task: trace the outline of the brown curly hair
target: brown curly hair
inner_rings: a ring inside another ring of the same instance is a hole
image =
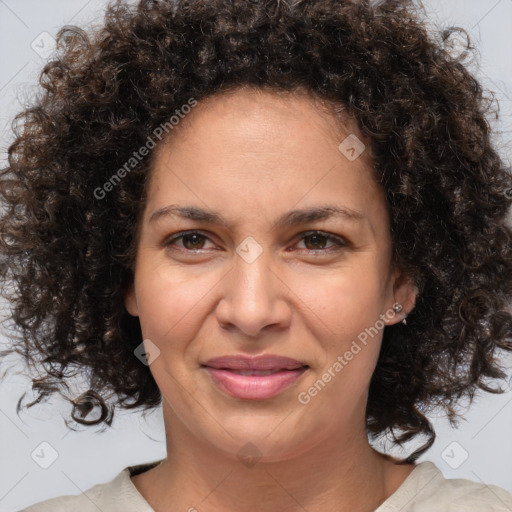
[[[115,407],[151,409],[160,404],[161,394],[149,370],[133,355],[142,338],[139,320],[127,314],[123,298],[133,278],[137,223],[145,201],[145,184],[151,168],[151,158],[143,159],[99,200],[97,192],[159,126],[192,98],[199,101],[216,93],[245,86],[292,92],[300,90],[344,107],[370,142],[377,177],[384,188],[391,216],[394,259],[417,286],[419,295],[406,323],[385,327],[379,360],[371,382],[367,407],[367,431],[375,437],[390,431],[399,445],[422,433],[428,440],[403,462],[412,462],[432,445],[436,435],[425,414],[439,405],[456,424],[458,400],[473,397],[477,389],[500,393],[485,379],[502,379],[507,375],[499,362],[500,349],[512,351],[512,315],[508,308],[512,295],[512,263],[511,230],[505,220],[511,204],[512,179],[491,142],[489,118],[493,104],[461,60],[447,52],[443,43],[455,28],[433,36],[413,3],[400,0],[141,0],[136,7],[120,0],[108,5],[104,25],[88,34],[76,27],[64,27],[58,34],[58,52],[40,74],[41,93],[34,105],[17,115],[13,128],[17,137],[8,150],[8,165],[0,172],[4,210],[0,219],[3,293],[12,303],[12,352],[20,353],[29,365],[43,365],[46,374],[32,382],[39,398],[64,389],[73,369],[86,370],[89,391],[74,399],[73,418],[81,424],[110,424]],[[101,408],[100,417],[90,421],[85,418],[96,404]],[[108,392],[116,402],[106,405]]]

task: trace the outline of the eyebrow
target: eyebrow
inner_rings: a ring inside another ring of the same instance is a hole
[[[288,212],[279,218],[271,228],[288,227],[333,218],[342,218],[352,221],[360,221],[366,219],[362,212],[351,209],[347,207],[342,207],[335,205],[325,205],[306,209],[298,209]],[[227,221],[218,213],[211,210],[201,208],[194,206],[169,205],[153,211],[148,223],[154,222],[162,218],[175,217],[208,223],[221,225],[229,229],[231,227]]]

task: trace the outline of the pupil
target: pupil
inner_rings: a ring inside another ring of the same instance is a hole
[[[184,235],[183,240],[184,245],[188,248],[187,245],[193,245],[192,249],[198,249],[197,244],[202,245],[200,244],[201,240],[201,236],[196,234],[190,234],[188,235]],[[187,244],[187,240],[189,243],[191,240],[192,238],[192,242]]]
[[[309,236],[305,238],[308,239],[313,240],[313,244],[312,245],[316,246],[321,245],[319,246],[323,246],[322,239],[325,239],[325,237],[321,235],[315,234],[311,235],[309,235]],[[320,238],[320,242],[318,242],[318,238],[319,240]],[[315,240],[317,240],[316,244],[315,242],[314,239]]]

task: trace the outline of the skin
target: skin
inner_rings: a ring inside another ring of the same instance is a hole
[[[352,121],[341,122],[311,97],[299,92],[288,94],[242,88],[200,101],[155,153],[144,212],[140,219],[134,282],[124,301],[129,313],[140,318],[143,335],[161,351],[149,367],[162,393],[168,458],[156,468],[132,478],[134,485],[155,510],[235,511],[240,512],[374,510],[402,484],[415,465],[399,465],[370,447],[364,424],[369,383],[380,351],[381,329],[306,406],[298,401],[298,394],[309,389],[350,347],[359,334],[372,325],[397,302],[403,306],[403,313],[383,317],[387,325],[401,321],[414,305],[416,290],[392,265],[389,215],[383,191],[373,177],[369,149],[351,162],[337,147],[351,132],[363,140]],[[310,367],[291,388],[268,400],[242,400],[224,394],[200,365],[214,356],[276,354],[300,360]],[[273,226],[288,211],[330,204],[360,212],[362,220],[337,217],[289,226]],[[209,209],[223,216],[229,226],[166,215],[150,220],[155,211],[171,204]],[[250,264],[235,251],[249,235],[255,239],[263,252]],[[250,467],[236,456],[248,442],[257,447],[260,458]],[[304,235],[313,229],[342,238],[342,245],[324,238]],[[184,230],[199,230],[203,236],[173,239]]]

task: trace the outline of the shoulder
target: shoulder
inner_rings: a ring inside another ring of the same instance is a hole
[[[62,512],[74,510],[80,510],[80,512],[97,512],[101,510],[105,512],[113,512],[121,509],[111,507],[117,500],[123,500],[124,491],[126,487],[125,482],[129,477],[128,469],[125,469],[112,480],[106,483],[98,484],[82,493],[75,495],[70,495],[62,496],[46,500],[35,504],[20,512]],[[126,509],[131,511],[136,509]]]
[[[480,483],[465,479],[446,479],[436,465],[428,460],[417,465],[408,477],[392,496],[387,499],[375,512],[430,512],[434,510],[438,512],[512,512],[512,494],[497,486]]]
[[[72,510],[78,510],[82,512],[116,512],[154,512],[149,505],[139,493],[131,481],[130,477],[152,467],[155,463],[151,463],[124,468],[117,476],[107,483],[98,484],[82,493],[75,495],[62,496],[39,502],[19,512],[68,512]]]

